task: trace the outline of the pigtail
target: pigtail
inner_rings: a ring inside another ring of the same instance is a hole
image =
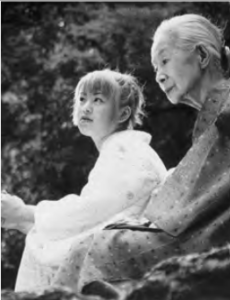
[[[121,107],[128,106],[131,108],[131,114],[129,118],[125,123],[124,126],[128,127],[129,128],[133,128],[136,124],[141,125],[142,123],[143,118],[145,114],[143,109],[144,103],[144,97],[142,89],[137,80],[135,77],[129,74],[120,74],[117,79],[120,88],[119,99],[120,97],[119,102]]]
[[[134,106],[134,111],[135,111],[133,115],[133,125],[141,125],[144,117],[145,116],[144,109],[144,99],[143,90],[141,86],[138,83],[136,79],[135,78],[131,84],[131,86],[132,94]]]

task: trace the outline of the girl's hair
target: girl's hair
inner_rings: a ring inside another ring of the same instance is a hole
[[[229,76],[230,70],[230,52],[228,47],[226,47],[224,43],[223,30],[219,28],[212,23],[206,18],[200,15],[194,14],[184,14],[186,15],[176,16],[171,18],[163,21],[157,29],[154,35],[154,40],[160,35],[166,33],[170,33],[172,38],[174,38],[175,45],[179,48],[185,50],[193,50],[195,46],[202,43],[206,47],[210,54],[215,68],[218,66],[223,71],[224,75]]]
[[[99,91],[106,97],[114,99],[117,103],[119,108],[129,106],[131,110],[130,118],[123,124],[126,128],[130,127],[133,128],[137,124],[142,124],[142,118],[144,115],[143,108],[144,102],[144,98],[142,90],[135,77],[129,74],[123,74],[117,71],[113,71],[108,69],[101,70],[91,72],[81,78],[75,90],[74,104],[73,115],[73,121],[74,125],[78,125],[77,124],[76,112],[78,108],[78,99],[80,91],[93,93]]]

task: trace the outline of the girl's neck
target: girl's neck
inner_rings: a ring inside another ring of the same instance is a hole
[[[101,150],[102,146],[107,139],[116,132],[118,131],[114,131],[106,135],[102,136],[92,137],[92,139],[99,153]]]
[[[104,142],[111,134],[108,135],[103,137],[96,137],[92,138],[93,141],[99,153],[101,149]]]
[[[118,128],[112,132],[106,135],[106,136],[101,137],[97,136],[99,137],[93,137],[92,139],[96,147],[99,152],[101,151],[102,146],[107,139],[114,134],[122,131],[127,130],[134,129],[132,128],[120,127]]]

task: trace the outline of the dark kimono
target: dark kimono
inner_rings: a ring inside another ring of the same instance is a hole
[[[177,167],[172,175],[167,180],[158,194],[153,195],[146,212],[148,218],[156,224],[160,228],[172,236],[177,237],[184,235],[188,236],[192,243],[194,233],[197,236],[196,241],[200,241],[210,247],[216,246],[230,241],[230,84],[225,82],[214,89],[205,103],[198,116],[193,133],[193,145]],[[199,245],[195,246],[199,251]]]
[[[113,230],[103,230],[94,237],[87,255],[82,265],[81,272],[78,278],[73,279],[73,287],[78,281],[78,289],[95,280],[104,280],[111,283],[132,279],[138,279],[154,265],[161,260],[172,256],[207,250],[213,247],[223,245],[230,241],[230,86],[229,82],[224,82],[213,90],[198,115],[193,134],[193,145],[172,174],[168,178],[158,193],[153,194],[150,202],[146,210],[146,216],[152,223],[156,224],[158,229],[140,226],[139,230],[134,230],[135,226],[122,229],[115,226]],[[74,269],[74,263],[77,259],[73,252],[70,261]]]

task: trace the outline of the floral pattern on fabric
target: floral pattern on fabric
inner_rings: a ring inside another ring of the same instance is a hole
[[[94,169],[90,172],[88,183],[83,189],[80,195],[69,195],[57,201],[40,201],[35,211],[35,225],[27,236],[25,249],[18,275],[16,286],[16,291],[42,289],[54,284],[62,284],[76,287],[79,279],[85,271],[85,267],[92,258],[90,249],[97,244],[95,240],[96,236],[107,225],[128,216],[138,218],[143,212],[150,198],[152,190],[165,180],[167,172],[161,160],[149,144],[151,138],[149,134],[137,131],[128,130],[111,135],[104,143]],[[102,276],[101,272],[93,262],[90,269],[94,276]],[[99,249],[105,245],[98,244]]]
[[[229,133],[230,115],[229,111],[230,95],[230,86],[228,82],[222,86],[217,88],[212,94],[211,100],[206,103],[198,117],[194,132],[194,140],[193,145],[179,165],[167,177],[165,183],[154,190],[150,202],[141,218],[134,220],[127,218],[126,229],[119,229],[113,223],[112,230],[106,230],[99,232],[95,236],[90,249],[90,260],[87,256],[81,271],[78,281],[78,289],[86,288],[87,284],[95,280],[103,280],[111,284],[115,284],[125,280],[140,279],[155,264],[164,259],[177,255],[182,255],[209,250],[213,247],[222,246],[230,242],[230,142]],[[146,216],[157,226],[158,231],[148,230],[145,226],[145,231],[132,229]]]

